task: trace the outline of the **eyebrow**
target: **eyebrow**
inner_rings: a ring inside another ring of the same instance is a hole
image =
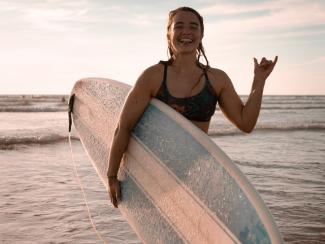
[[[197,22],[190,22],[190,25],[200,26],[199,25]],[[181,21],[180,21],[177,22],[173,25],[180,25],[185,23]]]

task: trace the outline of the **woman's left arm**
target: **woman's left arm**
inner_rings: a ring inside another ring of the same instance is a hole
[[[224,85],[219,95],[219,104],[220,108],[229,120],[232,122],[241,130],[248,133],[252,131],[254,128],[258,118],[261,106],[262,98],[265,82],[267,78],[271,73],[276,63],[277,63],[278,58],[276,55],[274,61],[268,60],[263,57],[260,63],[254,58],[254,78],[252,86],[251,92],[246,103],[244,105],[235,90],[229,77],[225,73],[224,77]]]

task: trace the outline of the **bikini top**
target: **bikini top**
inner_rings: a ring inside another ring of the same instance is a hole
[[[168,61],[159,61],[160,64],[164,65],[164,75],[162,83],[157,93],[156,98],[160,100],[170,106],[181,114],[188,119],[192,121],[205,122],[209,121],[214,114],[218,98],[209,80],[208,76],[206,72],[204,72],[205,79],[205,83],[204,87],[198,94],[191,96],[183,98],[174,97],[169,93],[167,85],[167,77]]]

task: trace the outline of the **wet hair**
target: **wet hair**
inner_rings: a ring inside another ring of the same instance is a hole
[[[200,24],[202,37],[204,34],[204,27],[203,18],[197,11],[192,8],[188,7],[181,7],[174,10],[170,11],[169,16],[167,27],[167,32],[169,32],[174,16],[178,13],[184,11],[193,13],[198,19]],[[199,61],[201,56],[203,56],[206,62],[206,66],[201,68],[204,68],[205,70],[209,68],[209,62],[206,56],[202,43],[201,41],[197,49],[197,63],[201,66],[202,66]],[[170,58],[169,57],[168,63],[171,64],[173,63],[174,59],[174,53],[171,46],[170,47],[170,42],[168,42],[168,50]]]

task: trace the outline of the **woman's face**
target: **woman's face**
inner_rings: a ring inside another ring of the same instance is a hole
[[[186,11],[181,11],[174,16],[171,25],[167,34],[169,45],[172,49],[175,55],[176,54],[193,52],[195,53],[203,37],[200,23],[198,17],[194,14],[190,12]]]

